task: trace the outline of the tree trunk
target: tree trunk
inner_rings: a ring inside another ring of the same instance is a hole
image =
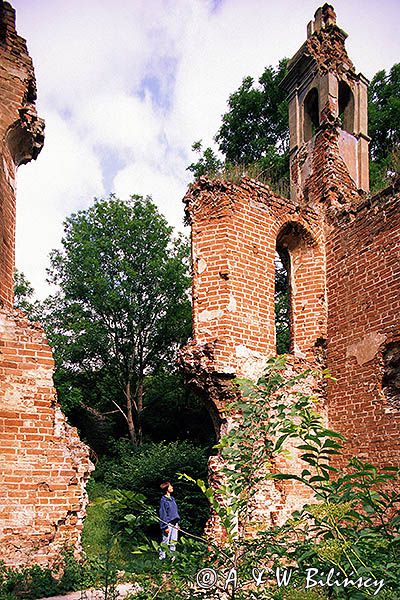
[[[131,390],[130,382],[128,381],[126,384],[125,392],[126,398],[126,408],[127,420],[129,435],[132,444],[135,446],[139,445],[139,442],[136,433],[135,425],[133,415],[132,405]]]
[[[143,376],[140,376],[137,388],[137,424],[136,431],[137,443],[139,446],[142,442],[142,420],[141,415],[143,408]]]

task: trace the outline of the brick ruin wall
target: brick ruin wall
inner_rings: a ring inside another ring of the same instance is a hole
[[[289,366],[297,371],[327,366],[338,380],[320,394],[329,426],[343,433],[347,438],[346,455],[355,454],[380,466],[400,464],[400,334],[398,320],[400,298],[399,249],[400,227],[399,196],[392,187],[371,200],[346,185],[346,179],[329,180],[329,193],[324,189],[325,179],[312,176],[320,202],[286,200],[274,194],[268,186],[245,177],[238,183],[202,178],[192,186],[185,198],[187,217],[192,227],[193,293],[193,339],[183,352],[181,359],[188,383],[196,388],[209,407],[218,431],[223,434],[228,426],[224,407],[232,398],[231,381],[236,376],[256,379],[261,375],[267,358],[276,354],[274,308],[275,255],[277,243],[286,246],[291,254],[292,320],[291,326],[292,346],[288,359]],[[257,495],[259,517],[271,525],[279,524],[310,498],[308,492],[296,484],[264,482]],[[322,132],[320,137],[330,144],[329,155],[339,161],[339,173],[342,166],[338,145],[332,144],[332,136]],[[219,479],[220,458],[212,457],[210,464],[210,478],[214,486]],[[299,468],[295,460],[289,465],[282,463],[279,467],[296,472]],[[218,530],[218,521],[214,515],[208,525],[210,531]],[[316,142],[319,153],[326,154],[324,144]]]
[[[328,240],[327,252],[328,336],[327,365],[338,381],[328,388],[329,421],[332,427],[342,432],[348,439],[347,450],[349,454],[357,453],[365,460],[380,464],[399,465],[400,452],[400,195],[393,187],[389,189],[340,219]]]
[[[274,194],[266,184],[244,177],[239,184],[201,179],[185,196],[188,220],[192,225],[193,297],[193,320],[194,336],[197,343],[205,343],[214,340],[214,354],[215,368],[227,374],[234,372],[240,363],[245,371],[246,360],[275,354],[274,290],[275,282],[275,259],[277,238],[290,249],[294,259],[293,282],[299,292],[294,299],[293,329],[297,355],[310,358],[315,356],[315,340],[326,335],[326,307],[324,299],[324,232],[319,221],[318,212],[312,208],[302,210],[298,204]],[[301,307],[295,304],[301,294]]]
[[[88,448],[80,441],[76,431],[68,425],[58,405],[52,379],[54,364],[51,350],[40,325],[30,323],[19,310],[12,309],[13,292],[15,241],[15,176],[17,167],[37,156],[43,144],[43,123],[36,115],[35,103],[36,95],[33,67],[24,40],[15,32],[15,12],[8,3],[2,2],[0,8],[0,89],[1,103],[0,128],[1,134],[0,193],[0,539],[1,559],[9,565],[25,565],[34,562],[45,565],[58,561],[64,548],[72,547],[77,555],[80,550],[80,537],[87,499],[85,483],[93,467],[89,459]]]
[[[348,436],[348,452],[361,452],[361,456],[381,465],[399,463],[399,370],[400,360],[398,320],[400,295],[398,265],[399,197],[392,188],[369,201],[358,189],[350,174],[357,171],[353,155],[347,157],[346,139],[364,152],[366,140],[339,132],[332,96],[320,110],[324,120],[318,133],[292,155],[292,199],[281,198],[266,185],[245,177],[237,183],[202,179],[192,186],[185,198],[187,217],[192,227],[194,339],[182,353],[181,360],[188,382],[195,386],[208,405],[217,431],[224,431],[228,425],[224,408],[232,396],[232,378],[239,375],[255,379],[261,374],[267,358],[275,353],[274,292],[276,246],[290,253],[291,321],[292,346],[288,364],[293,370],[327,365],[338,380],[323,395],[330,425]],[[24,42],[15,32],[15,15],[9,4],[2,2],[0,17],[1,139],[0,200],[0,442],[1,448],[0,547],[7,564],[50,563],[57,559],[62,548],[71,544],[78,550],[86,500],[84,485],[92,467],[86,449],[60,412],[52,382],[53,357],[40,325],[29,323],[20,312],[12,309],[15,229],[15,167],[36,157],[43,142],[43,123],[37,117],[34,104],[36,95],[33,67]],[[259,516],[272,525],[282,521],[309,497],[306,491],[286,482],[269,482],[258,490]],[[315,53],[322,70],[327,69],[322,41],[331,39],[328,32],[335,34],[334,52],[344,39],[331,22],[329,28],[308,39],[307,51]],[[218,456],[210,461],[211,481],[218,480]],[[332,76],[324,76],[332,92]]]
[[[210,408],[217,431],[223,434],[230,426],[224,406],[234,395],[232,379],[236,376],[258,380],[267,358],[276,354],[274,305],[275,253],[279,252],[288,265],[291,345],[287,364],[292,371],[328,367],[338,381],[318,390],[327,424],[347,436],[345,455],[357,455],[380,466],[400,464],[400,334],[398,317],[400,306],[399,240],[400,236],[399,182],[371,199],[369,193],[367,114],[367,80],[355,71],[345,49],[346,33],[336,25],[336,16],[332,6],[324,4],[307,27],[307,40],[289,63],[288,72],[282,84],[288,95],[289,109],[291,199],[281,198],[266,185],[244,176],[238,183],[200,178],[189,190],[185,198],[187,220],[192,229],[193,291],[193,340],[182,353],[181,360],[188,382],[196,388]],[[269,525],[280,523],[308,499],[308,492],[297,486],[265,482],[257,492],[259,518]],[[220,478],[221,458],[217,456],[210,461],[210,480],[215,486]],[[291,465],[280,464],[281,469],[302,469],[294,459]],[[210,531],[219,525],[214,515],[209,524]]]
[[[79,439],[76,431],[67,424],[58,404],[52,379],[54,364],[52,353],[39,324],[32,324],[17,310],[4,311],[0,311],[0,446],[1,450],[0,499],[0,546],[2,550],[2,559],[8,564],[48,564],[59,560],[63,549],[72,547],[78,555],[80,548],[80,538],[87,499],[84,484],[91,470],[87,448]]]
[[[229,426],[224,409],[227,402],[232,399],[232,379],[237,376],[257,380],[264,370],[268,358],[276,353],[274,307],[276,241],[289,248],[292,255],[292,284],[296,291],[292,303],[293,354],[288,360],[288,367],[292,372],[320,366],[324,352],[319,340],[326,339],[327,311],[324,290],[325,273],[324,234],[317,211],[312,208],[302,209],[295,203],[280,197],[263,183],[245,177],[238,183],[202,178],[192,186],[185,198],[187,219],[192,226],[193,300],[193,340],[182,353],[181,359],[187,382],[196,388],[209,406],[218,433],[223,434]],[[272,482],[267,480],[257,490],[257,514],[272,526],[281,523],[311,497],[307,489],[287,482]],[[210,463],[210,480],[214,485],[219,479],[220,459],[214,456]],[[283,461],[279,467],[297,472],[301,466],[295,461],[290,465]],[[215,514],[207,525],[215,533],[219,527]],[[312,390],[316,382],[307,382],[307,389]]]

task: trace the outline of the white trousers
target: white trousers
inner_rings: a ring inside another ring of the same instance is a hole
[[[169,546],[169,552],[171,553],[175,552],[176,548],[176,542],[178,539],[179,524],[173,524],[167,523],[167,527],[169,531],[167,535],[163,529],[162,536],[162,544],[165,544]],[[166,559],[166,554],[165,550],[161,547],[159,554],[159,559]]]

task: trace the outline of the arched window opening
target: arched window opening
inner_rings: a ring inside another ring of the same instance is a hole
[[[316,340],[324,334],[323,317],[324,306],[321,300],[324,296],[324,282],[321,271],[323,267],[323,258],[311,234],[300,222],[288,222],[283,226],[278,234],[276,244],[276,250],[278,257],[275,263],[275,312],[276,350],[278,354],[289,353],[298,356],[306,356],[307,352],[314,352]]]
[[[277,354],[284,354],[289,352],[291,339],[290,324],[290,288],[289,281],[290,257],[287,248],[278,245],[275,260],[275,321],[276,343],[276,350]]]
[[[306,142],[310,140],[315,134],[319,126],[319,101],[318,92],[316,88],[312,88],[305,97],[304,102],[304,141]]]
[[[341,80],[339,83],[338,95],[339,107],[339,117],[341,120],[342,125],[342,129],[350,133],[354,133],[354,97],[352,92],[348,84]]]

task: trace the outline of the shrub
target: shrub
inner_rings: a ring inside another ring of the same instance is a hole
[[[329,377],[328,373],[305,373],[287,376],[284,356],[270,360],[264,377],[255,385],[248,381],[238,381],[244,396],[227,407],[235,417],[229,432],[222,437],[218,445],[223,459],[222,482],[216,489],[208,488],[202,480],[197,483],[209,499],[226,532],[225,545],[213,548],[212,565],[223,573],[235,568],[239,584],[236,590],[230,585],[228,596],[236,600],[255,598],[273,598],[277,600],[324,598],[360,600],[382,592],[382,598],[395,598],[400,590],[400,523],[398,481],[399,469],[387,467],[381,470],[356,458],[351,459],[343,471],[332,466],[332,457],[342,457],[344,436],[325,428],[323,418],[316,412],[316,398],[297,390],[297,382],[311,374],[315,377]],[[246,530],[251,523],[257,485],[262,479],[279,480],[297,480],[313,491],[313,501],[298,511],[282,526],[259,531],[250,538]],[[305,465],[300,475],[276,472],[270,468],[278,454],[288,455],[284,445],[290,438],[301,452],[300,458]],[[251,580],[253,565],[266,565],[264,591],[252,589],[243,582]],[[275,568],[293,568],[290,587],[278,589],[275,579]],[[327,575],[331,570],[337,583],[328,586]],[[314,570],[310,580],[305,578],[309,568]],[[322,590],[305,588],[318,586],[320,578]]]
[[[198,488],[190,482],[177,479],[177,472],[185,472],[195,478],[205,478],[207,474],[208,449],[194,445],[187,441],[168,443],[146,443],[139,447],[134,447],[126,440],[121,440],[116,443],[112,458],[105,458],[100,460],[94,475],[96,481],[102,482],[110,489],[118,489],[132,491],[143,495],[147,500],[148,505],[157,512],[161,496],[160,483],[167,480],[174,482],[174,494],[178,504],[183,526],[194,533],[200,533],[203,529],[209,514],[208,502]],[[156,526],[153,530],[154,535],[158,531]]]
[[[95,582],[98,577],[93,577],[94,573],[93,565],[86,564],[75,559],[72,550],[68,550],[63,553],[62,559],[59,564],[54,567],[54,570],[38,565],[17,568],[7,567],[4,563],[0,562],[0,600],[14,600],[20,598],[31,600],[39,598],[47,597],[66,592],[77,590],[90,585]],[[60,578],[60,571],[62,574]]]

